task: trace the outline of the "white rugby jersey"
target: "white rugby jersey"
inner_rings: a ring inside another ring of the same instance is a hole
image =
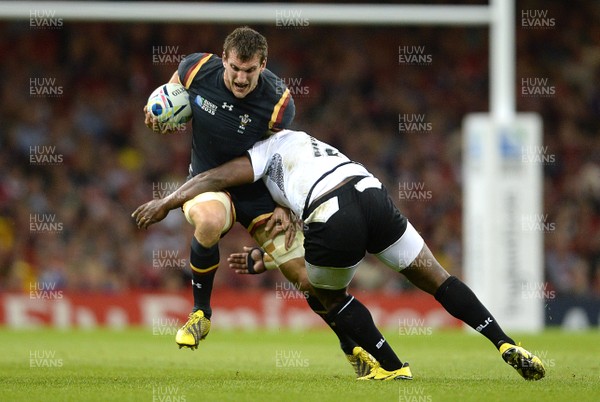
[[[258,142],[248,151],[254,171],[254,181],[262,178],[275,202],[291,209],[297,216],[302,217],[304,207],[321,195],[332,189],[345,179],[352,176],[372,176],[362,165],[353,162],[335,148],[310,136],[306,132],[287,130],[282,130],[265,140]],[[306,203],[306,199],[311,189],[310,202]]]

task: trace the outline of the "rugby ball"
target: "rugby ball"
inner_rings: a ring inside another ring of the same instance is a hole
[[[147,109],[153,116],[157,118],[159,123],[166,123],[174,125],[183,124],[190,120],[192,116],[192,111],[188,94],[184,86],[178,83],[166,83],[155,89],[149,97],[147,103]]]

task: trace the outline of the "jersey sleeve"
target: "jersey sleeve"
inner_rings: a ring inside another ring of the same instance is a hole
[[[282,95],[279,99],[274,108],[269,125],[269,130],[276,132],[290,127],[295,115],[295,104],[292,96],[288,88],[285,88]]]
[[[271,138],[264,140],[260,141],[254,144],[255,145],[246,152],[251,162],[254,174],[254,181],[261,179],[266,173],[268,166],[270,160],[273,152],[273,142]]]
[[[194,53],[185,57],[181,62],[178,67],[178,71],[179,79],[182,85],[188,90],[193,81],[197,74],[205,63],[214,55],[210,53]]]

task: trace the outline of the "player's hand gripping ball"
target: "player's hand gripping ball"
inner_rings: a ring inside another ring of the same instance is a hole
[[[192,111],[187,91],[181,84],[175,83],[168,83],[162,85],[152,92],[147,101],[147,109],[158,121],[161,125],[165,124],[168,129],[174,130],[188,122],[192,116]]]

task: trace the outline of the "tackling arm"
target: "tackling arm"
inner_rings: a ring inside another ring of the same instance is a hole
[[[199,174],[189,180],[168,196],[162,199],[153,200],[138,207],[132,214],[139,228],[145,228],[165,218],[170,210],[180,207],[186,202],[201,193],[213,191],[219,191],[229,187],[252,183],[254,180],[254,172],[249,157],[243,156],[232,160],[218,167]]]

